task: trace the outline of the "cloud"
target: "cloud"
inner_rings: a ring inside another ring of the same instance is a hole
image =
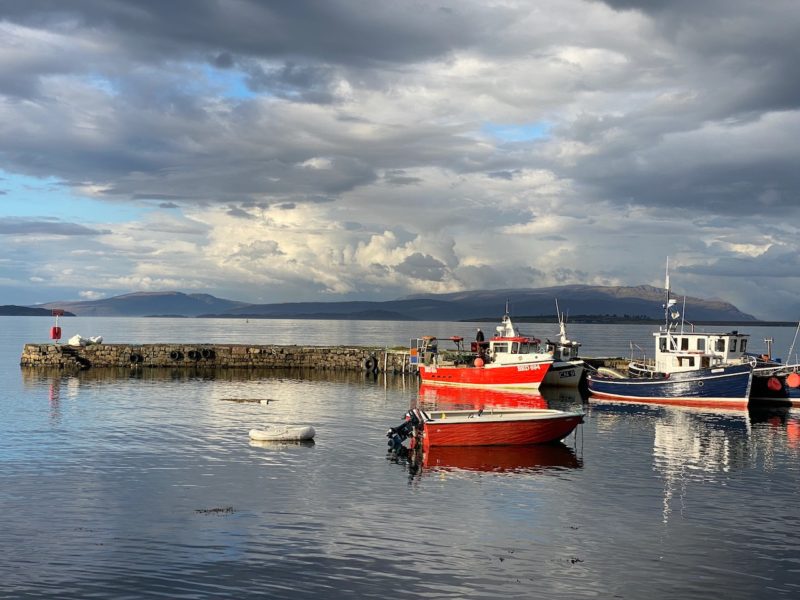
[[[112,232],[106,229],[100,230],[87,227],[79,224],[63,222],[54,220],[30,220],[10,217],[12,218],[0,219],[0,235],[24,235],[31,234],[63,236],[90,236],[105,235]]]
[[[231,3],[202,0],[129,4],[83,0],[68,3],[10,0],[0,6],[0,170],[4,172],[0,251],[7,261],[0,276],[17,290],[61,289],[107,292],[170,286],[262,301],[394,297],[416,292],[574,283],[656,283],[668,254],[693,295],[737,297],[741,309],[761,316],[762,298],[748,278],[757,276],[776,293],[763,317],[791,309],[793,255],[800,250],[793,224],[799,219],[800,83],[793,74],[800,55],[800,8],[791,3],[724,0],[705,2],[543,0],[535,4],[465,1],[449,6],[345,0],[281,3],[247,0]],[[115,222],[100,225],[89,204],[46,200],[58,189],[115,208]],[[41,235],[41,247],[24,246],[17,235]],[[48,183],[26,188],[13,183],[22,176]]]

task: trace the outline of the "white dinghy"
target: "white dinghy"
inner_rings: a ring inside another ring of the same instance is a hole
[[[304,441],[313,440],[315,433],[314,427],[309,425],[279,425],[275,426],[266,426],[262,429],[251,429],[249,433],[250,439],[256,441]]]

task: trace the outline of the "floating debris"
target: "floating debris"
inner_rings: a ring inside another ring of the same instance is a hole
[[[204,514],[223,515],[232,514],[235,512],[233,506],[228,506],[226,507],[218,507],[206,509],[196,509],[194,512],[198,514]]]
[[[267,399],[251,398],[223,398],[220,400],[224,401],[242,403],[252,403],[269,404],[270,402],[274,402],[277,400],[268,398]]]

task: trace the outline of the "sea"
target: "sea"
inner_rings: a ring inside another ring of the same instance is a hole
[[[297,371],[91,370],[75,373],[20,368],[19,361],[25,342],[48,342],[50,318],[0,316],[0,598],[118,599],[163,598],[363,598],[490,599],[529,598],[775,599],[800,597],[800,409],[783,406],[722,411],[606,403],[588,399],[576,390],[545,389],[531,397],[531,404],[586,411],[584,423],[562,443],[545,447],[465,449],[411,456],[390,452],[385,432],[424,399],[414,375]],[[477,323],[449,322],[323,321],[77,317],[60,319],[63,335],[102,336],[107,344],[167,342],[402,346],[423,335],[473,337]],[[652,326],[570,324],[569,333],[587,356],[628,356],[643,349],[652,355]],[[249,429],[281,424],[313,425],[317,434],[313,443],[250,443]],[[774,354],[786,358],[794,340],[795,328],[742,327],[756,353],[772,337]],[[521,324],[524,333],[555,340],[557,324]],[[437,398],[446,408],[471,402],[470,391]]]

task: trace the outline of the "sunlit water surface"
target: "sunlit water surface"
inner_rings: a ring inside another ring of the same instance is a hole
[[[710,598],[795,598],[800,596],[800,410],[786,408],[717,413],[670,408],[585,403],[579,394],[547,390],[531,403],[587,410],[585,425],[556,447],[439,451],[415,461],[389,456],[384,434],[418,398],[418,383],[408,376],[229,371],[88,371],[73,375],[19,368],[23,343],[47,341],[48,319],[0,317],[0,598]],[[385,322],[74,318],[61,320],[65,335],[102,335],[107,342],[201,342],[402,345],[420,334],[471,336],[474,324]],[[650,350],[650,326],[575,326],[569,331],[589,356],[629,355],[630,340]],[[250,445],[247,430],[263,424],[310,423],[318,430],[315,444]],[[751,328],[751,349],[758,349],[769,335],[785,356],[794,330]],[[555,337],[555,327],[532,325],[524,328],[541,337]],[[440,396],[443,405],[470,401],[470,396]]]

